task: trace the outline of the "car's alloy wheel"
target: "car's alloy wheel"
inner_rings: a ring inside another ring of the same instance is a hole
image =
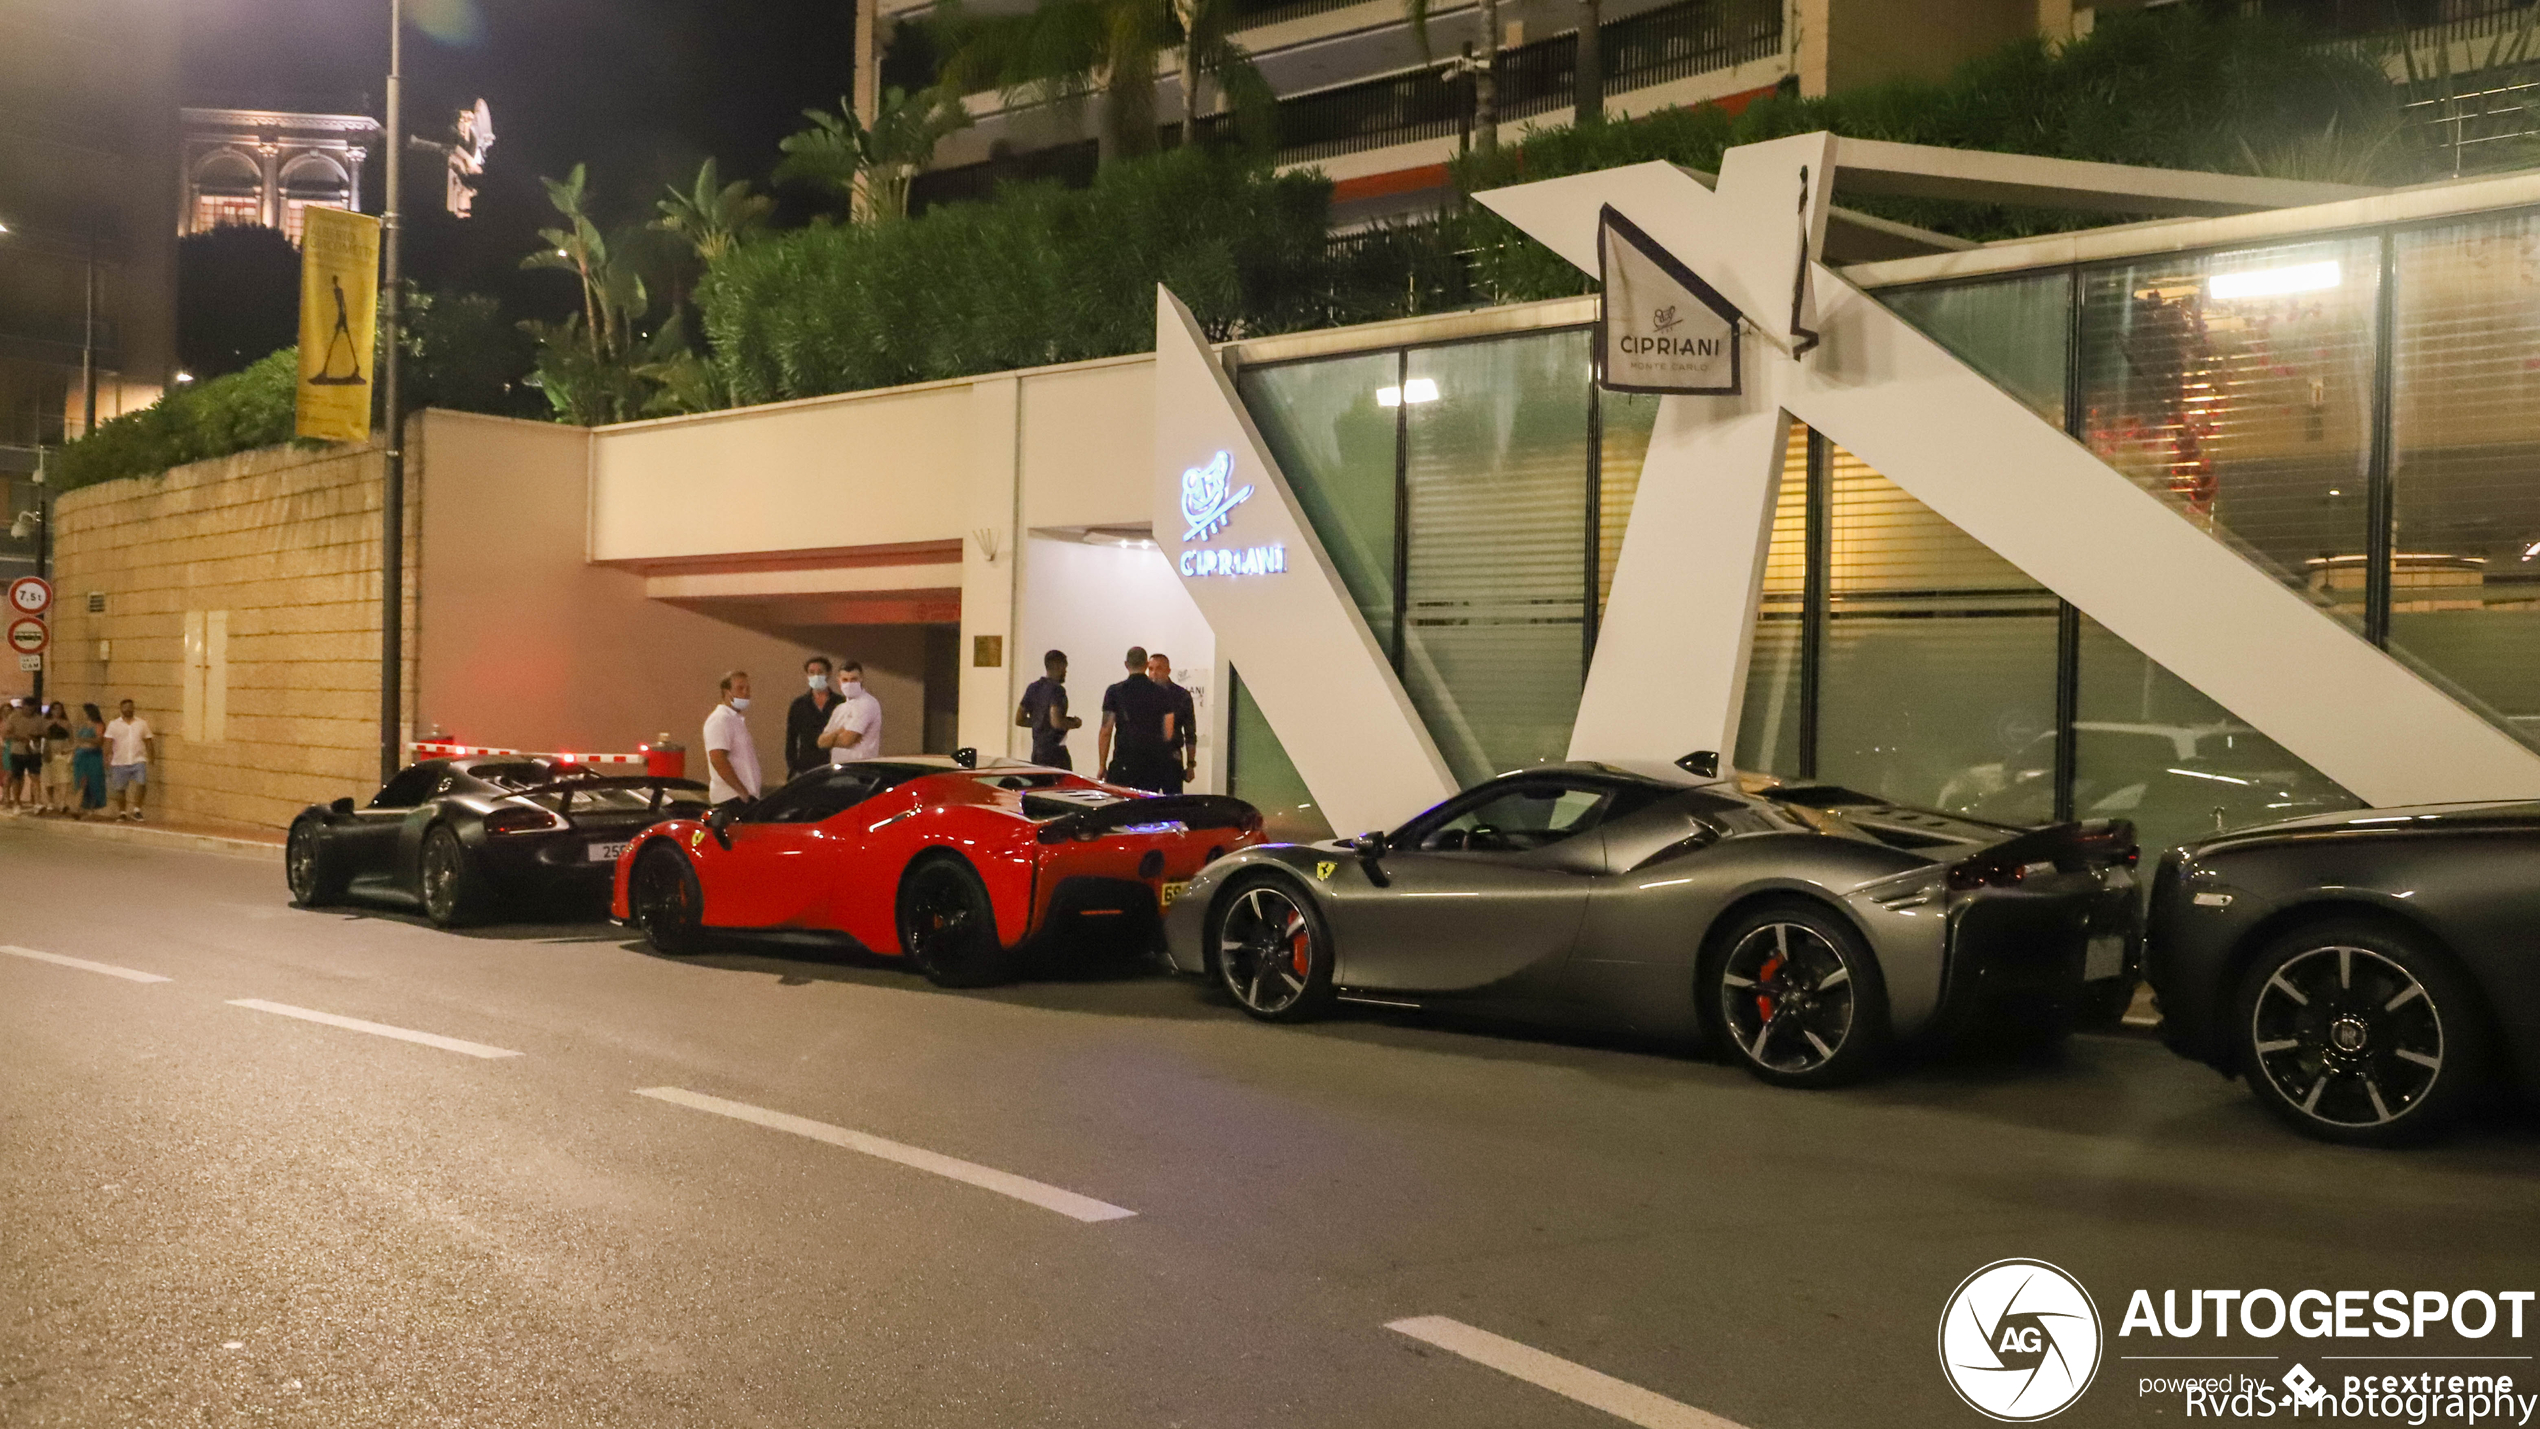
[[[304,818],[292,826],[286,842],[286,880],[295,903],[304,908],[316,908],[336,901],[343,895],[342,880],[334,874],[324,843],[323,829],[314,818]]]
[[[702,923],[702,892],[692,868],[673,846],[657,842],[640,856],[630,874],[629,901],[632,920],[642,929],[651,947],[664,954],[678,956],[702,951],[705,941]]]
[[[1298,1021],[1319,1012],[1330,999],[1332,963],[1329,940],[1308,899],[1277,882],[1256,881],[1233,890],[1212,917],[1208,943],[1221,985],[1247,1013],[1267,1021]]]
[[[944,987],[982,987],[1010,981],[1014,973],[1013,957],[1001,942],[990,897],[972,869],[952,857],[937,855],[913,868],[903,882],[898,903],[898,925],[903,951],[927,979]]]
[[[419,880],[424,912],[436,926],[452,929],[479,920],[484,900],[480,876],[455,832],[446,825],[437,825],[426,835],[420,859]]]
[[[1711,975],[1720,1030],[1749,1071],[1773,1084],[1800,1087],[1830,1086],[1856,1078],[1873,1064],[1884,1038],[1886,1012],[1882,983],[1860,938],[1829,916],[1793,908],[1775,908],[1750,916],[1732,930]]]
[[[2371,1145],[2406,1140],[2447,1119],[2477,1080],[2482,1041],[2469,993],[2443,959],[2384,929],[2330,927],[2281,942],[2251,968],[2241,996],[2243,1067],[2252,1088],[2269,1107],[2301,1130],[2328,1140]]]

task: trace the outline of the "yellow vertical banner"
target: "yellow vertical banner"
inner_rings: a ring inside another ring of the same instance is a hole
[[[340,441],[363,441],[370,437],[379,267],[380,224],[377,219],[342,210],[312,206],[305,210],[299,333],[296,432],[300,437]]]

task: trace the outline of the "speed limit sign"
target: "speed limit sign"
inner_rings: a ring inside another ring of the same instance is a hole
[[[54,596],[53,587],[47,579],[35,576],[25,576],[12,581],[7,589],[10,613],[23,616],[43,615],[51,606]]]
[[[49,646],[49,630],[44,620],[31,616],[22,616],[10,621],[7,633],[9,646],[22,655],[41,655]]]

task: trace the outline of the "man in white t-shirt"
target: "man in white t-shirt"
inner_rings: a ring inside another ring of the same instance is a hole
[[[860,661],[844,661],[839,672],[839,699],[817,744],[829,750],[832,765],[881,757],[882,711],[878,700],[863,687]]]
[[[141,807],[146,789],[147,763],[156,734],[147,721],[137,716],[132,699],[120,701],[118,717],[105,724],[104,735],[108,787],[113,806],[110,817],[140,820],[143,816]]]
[[[762,790],[757,753],[744,715],[750,701],[749,674],[736,670],[725,674],[720,683],[721,699],[705,721],[703,742],[709,766],[709,798],[716,807],[734,801],[757,798]]]

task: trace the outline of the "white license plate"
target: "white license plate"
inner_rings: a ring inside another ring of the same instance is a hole
[[[617,841],[619,842],[591,844],[587,846],[589,862],[607,862],[616,860],[627,848],[629,841]]]
[[[1169,908],[1190,887],[1190,880],[1181,880],[1162,883],[1160,890],[1160,907]]]
[[[2121,934],[2095,936],[2088,940],[2085,953],[2084,981],[2092,981],[2116,976],[2123,971],[2127,939]]]

